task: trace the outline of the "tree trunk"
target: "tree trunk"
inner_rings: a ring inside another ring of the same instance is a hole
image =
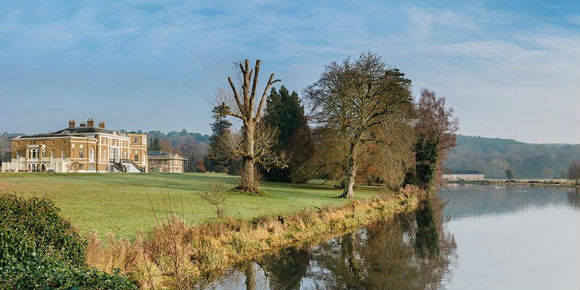
[[[345,198],[350,198],[354,197],[354,187],[357,168],[356,159],[356,144],[351,144],[349,155],[347,158],[347,165],[346,163],[344,190],[343,194],[338,197]]]
[[[244,191],[251,192],[256,189],[255,178],[255,172],[254,149],[254,139],[255,123],[249,123],[245,126],[244,135],[244,145],[243,168],[241,174],[241,181],[240,188]]]

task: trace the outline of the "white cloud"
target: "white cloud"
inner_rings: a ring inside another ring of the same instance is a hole
[[[166,100],[181,104],[178,109],[185,119],[154,122],[147,120],[126,120],[127,124],[136,121],[151,129],[174,129],[186,123],[189,129],[207,132],[210,105],[207,100],[232,72],[232,61],[245,57],[263,59],[263,72],[275,72],[290,89],[299,91],[316,80],[325,65],[368,49],[384,56],[386,61],[399,67],[413,79],[416,88],[428,87],[449,98],[449,103],[455,107],[466,133],[508,137],[512,134],[523,140],[554,142],[578,140],[580,132],[570,126],[579,120],[580,39],[576,31],[557,23],[542,23],[522,10],[517,12],[490,9],[486,3],[450,6],[440,8],[376,1],[364,2],[286,2],[259,0],[228,3],[167,1],[162,6],[156,1],[87,2],[56,10],[48,4],[0,12],[0,73],[0,99],[17,100],[23,96],[46,95],[63,96],[63,105],[104,96],[112,100],[118,95],[127,96],[128,100],[146,99],[152,108]],[[19,115],[0,115],[0,123],[24,124],[11,122]],[[575,16],[561,21],[578,23],[580,17]],[[33,131],[36,124],[29,124],[27,130]],[[7,102],[7,106],[18,107],[17,103]]]
[[[448,9],[430,8],[426,8],[410,5],[404,9],[408,16],[413,27],[413,31],[423,38],[424,38],[430,35],[435,27],[451,28],[469,31],[477,31],[479,28],[472,15],[469,15]]]

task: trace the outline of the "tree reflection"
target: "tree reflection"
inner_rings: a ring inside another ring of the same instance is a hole
[[[259,263],[268,275],[270,289],[293,289],[306,288],[329,289],[436,289],[440,287],[445,276],[449,274],[450,266],[455,257],[456,244],[452,236],[444,231],[444,219],[442,213],[444,205],[437,197],[429,201],[422,201],[415,214],[400,216],[393,220],[377,222],[362,230],[333,239],[312,250],[289,249],[278,255],[265,257]],[[302,285],[306,277],[309,284]]]
[[[422,257],[439,254],[439,237],[435,218],[430,200],[424,200],[419,203],[416,215],[417,231],[415,235],[415,247],[418,253]]]
[[[568,198],[568,202],[570,205],[571,206],[576,209],[580,209],[580,191],[577,187],[575,190],[576,191],[569,191],[567,196]]]
[[[255,273],[254,264],[252,263],[247,263],[244,268],[246,290],[255,290],[256,288],[256,277]]]
[[[287,248],[280,253],[262,258],[259,264],[265,271],[268,276],[270,289],[278,289],[282,290],[289,289],[300,289],[301,282],[302,278],[306,275],[310,259],[310,253],[306,250],[301,250],[294,248]]]

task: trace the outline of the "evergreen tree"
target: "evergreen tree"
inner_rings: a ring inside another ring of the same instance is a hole
[[[229,166],[231,162],[231,154],[227,149],[227,144],[231,136],[231,129],[232,124],[227,120],[223,114],[220,114],[220,106],[216,106],[212,111],[213,117],[215,121],[211,124],[212,134],[209,139],[210,141],[208,149],[208,153],[205,159],[205,170],[217,172],[227,172],[227,166]]]
[[[438,150],[439,140],[420,138],[415,145],[415,172],[407,176],[406,183],[416,185],[426,190],[428,189],[435,177],[436,173],[437,165],[439,154]]]
[[[161,146],[159,140],[159,138],[155,137],[150,140],[149,145],[148,151],[156,152],[161,151]]]
[[[313,153],[313,146],[308,125],[303,106],[298,95],[294,90],[291,94],[283,85],[279,90],[272,88],[265,111],[264,122],[269,126],[278,129],[278,140],[274,150],[285,153],[289,158],[289,162],[288,167],[282,169],[276,168],[272,169],[263,175],[267,180],[288,182],[291,181],[303,181],[301,180],[292,179],[292,173]]]

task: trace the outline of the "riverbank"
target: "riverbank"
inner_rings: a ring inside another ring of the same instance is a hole
[[[447,181],[448,184],[470,184],[491,185],[514,186],[536,186],[559,187],[575,188],[579,187],[573,180],[563,179],[517,179],[513,180],[501,179],[485,179],[487,180],[469,181],[463,181],[465,180],[457,181]]]
[[[407,189],[395,194],[381,194],[374,198],[366,200],[352,200],[341,206],[329,206],[287,214],[261,216],[250,220],[238,219],[227,219],[209,222],[199,225],[188,226],[182,219],[175,217],[168,222],[154,227],[152,231],[145,235],[139,235],[133,240],[109,238],[106,242],[101,241],[98,235],[91,235],[86,253],[88,264],[107,272],[112,272],[115,268],[119,268],[143,289],[181,289],[192,288],[203,279],[208,280],[223,273],[234,265],[257,258],[265,254],[274,252],[288,246],[306,243],[315,243],[350,230],[364,226],[383,218],[391,218],[397,214],[414,210],[417,205],[419,190]]]
[[[166,174],[157,173],[139,174],[108,173],[97,174],[15,173],[0,173],[0,191],[23,197],[42,197],[52,200],[61,210],[62,215],[74,224],[83,236],[95,230],[102,239],[110,233],[123,238],[133,238],[140,232],[147,232],[168,217],[178,215],[189,224],[200,224],[216,218],[216,208],[201,198],[199,194],[210,189],[207,183],[217,181],[231,188],[236,186],[239,177],[222,174],[200,173]],[[249,220],[262,215],[289,214],[319,207],[345,205],[349,200],[333,198],[341,194],[341,189],[334,189],[331,184],[294,184],[270,182],[263,182],[261,188],[268,193],[267,197],[238,194],[232,194],[220,207],[226,217]],[[382,193],[383,188],[360,186],[354,199],[366,200],[371,199]],[[156,217],[153,212],[161,213]]]

